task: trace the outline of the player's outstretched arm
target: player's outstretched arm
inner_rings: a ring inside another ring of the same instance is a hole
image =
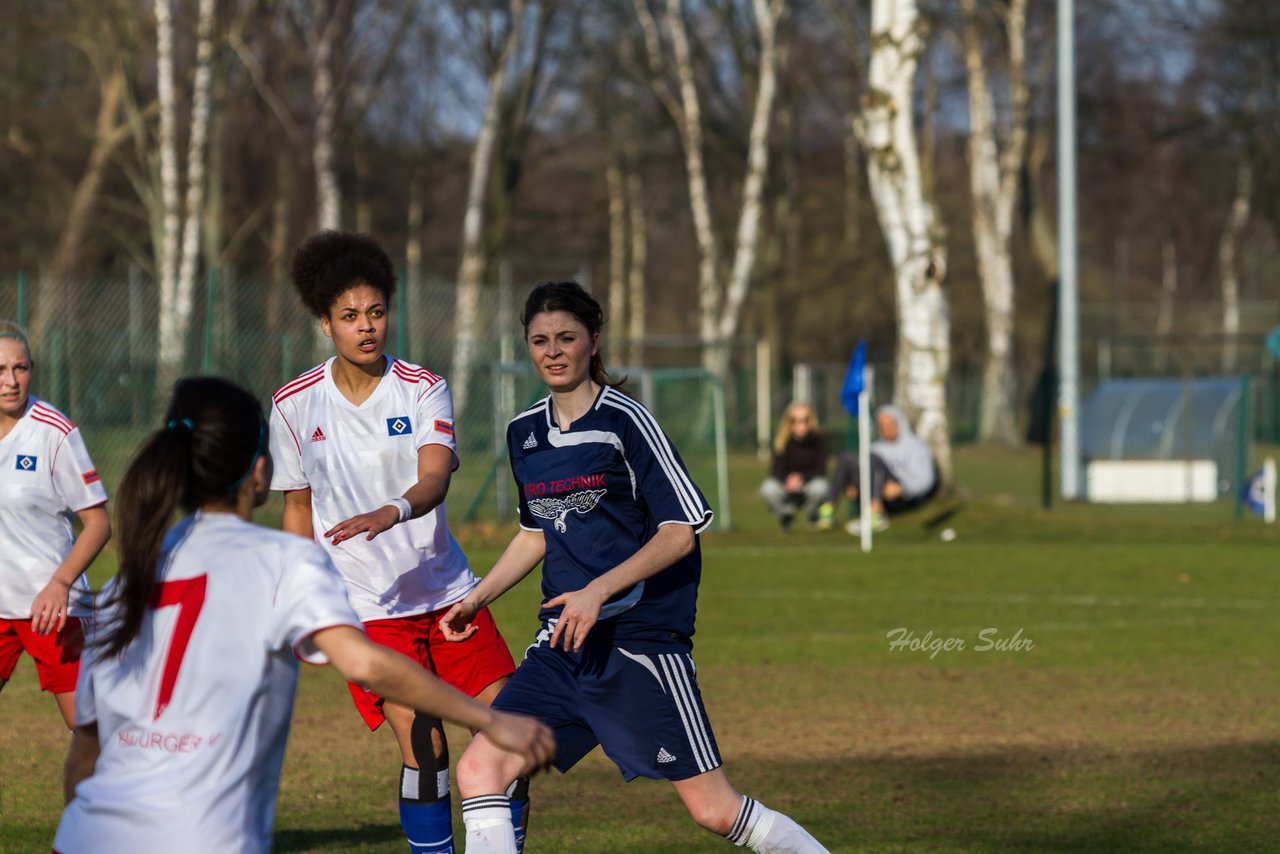
[[[370,540],[400,522],[426,515],[444,502],[450,485],[454,456],[451,449],[442,445],[428,444],[418,450],[418,481],[401,496],[388,496],[388,503],[371,511],[346,519],[325,532],[324,536],[332,538],[334,545],[362,533]]]
[[[447,641],[460,641],[469,638],[477,629],[471,622],[480,609],[493,602],[530,573],[544,558],[546,551],[545,537],[542,533],[522,529],[515,536],[491,569],[464,599],[454,604],[440,620],[441,629]]]
[[[64,803],[69,803],[74,797],[77,785],[92,775],[95,768],[100,749],[96,722],[87,726],[78,726],[73,730],[71,743],[64,766]]]
[[[691,525],[672,523],[660,526],[656,534],[629,558],[580,589],[562,594],[544,603],[545,608],[561,606],[561,613],[550,639],[549,646],[554,649],[562,637],[564,650],[580,651],[605,602],[621,591],[664,570],[691,552],[697,542]]]
[[[492,710],[439,680],[405,656],[370,641],[362,631],[350,626],[335,626],[316,633],[312,640],[343,677],[395,702],[483,733],[496,745],[521,757],[524,762],[523,775],[546,767],[554,757],[555,749],[554,737],[549,729],[531,718]]]
[[[31,613],[33,630],[40,635],[63,630],[68,615],[71,586],[87,569],[110,538],[111,530],[109,515],[104,503],[78,511],[76,515],[81,523],[81,530],[76,537],[70,550],[47,584],[33,600]]]

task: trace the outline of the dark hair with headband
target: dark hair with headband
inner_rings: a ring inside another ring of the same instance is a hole
[[[118,617],[107,624],[96,642],[106,657],[120,655],[138,635],[155,586],[164,537],[177,512],[190,513],[212,502],[234,506],[235,496],[261,455],[266,454],[267,426],[258,400],[245,389],[218,377],[201,377],[182,379],[176,384],[163,428],[150,435],[129,464],[114,499],[119,560],[118,573],[105,603],[119,606]]]

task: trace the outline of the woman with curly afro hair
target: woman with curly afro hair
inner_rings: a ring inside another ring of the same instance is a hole
[[[283,386],[274,395],[270,422],[271,452],[276,464],[271,488],[284,492],[284,529],[320,541],[343,576],[350,599],[371,638],[406,655],[468,695],[489,703],[514,670],[513,660],[490,615],[484,614],[482,630],[461,642],[446,642],[437,624],[440,616],[478,584],[467,559],[449,531],[444,503],[453,471],[458,467],[452,399],[446,381],[433,372],[385,353],[396,277],[389,256],[369,235],[326,231],[304,241],[292,260],[292,280],[303,302],[334,346],[334,355]],[[452,852],[447,743],[441,723],[351,684],[354,703],[371,731],[388,721],[404,756],[399,785],[401,822],[413,852]],[[512,809],[518,827],[527,819],[527,788],[524,784]]]

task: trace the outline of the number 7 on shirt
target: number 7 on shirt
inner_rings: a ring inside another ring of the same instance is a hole
[[[153,720],[160,717],[170,702],[177,676],[185,654],[187,646],[204,602],[207,576],[200,576],[174,581],[160,582],[153,593],[150,604],[152,610],[177,605],[178,613],[173,633],[164,663],[155,712]]]

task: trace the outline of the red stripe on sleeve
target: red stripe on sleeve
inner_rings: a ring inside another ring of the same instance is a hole
[[[280,390],[273,398],[273,402],[277,404],[281,403],[288,398],[323,381],[325,375],[321,373],[312,378],[304,384],[296,384],[292,387]]]
[[[327,362],[310,369],[282,386],[273,394],[273,400],[277,403],[323,378]]]
[[[46,416],[43,412],[33,409],[31,412],[31,418],[35,421],[52,427],[64,435],[68,435],[74,427],[68,426],[65,421],[55,420]]]

